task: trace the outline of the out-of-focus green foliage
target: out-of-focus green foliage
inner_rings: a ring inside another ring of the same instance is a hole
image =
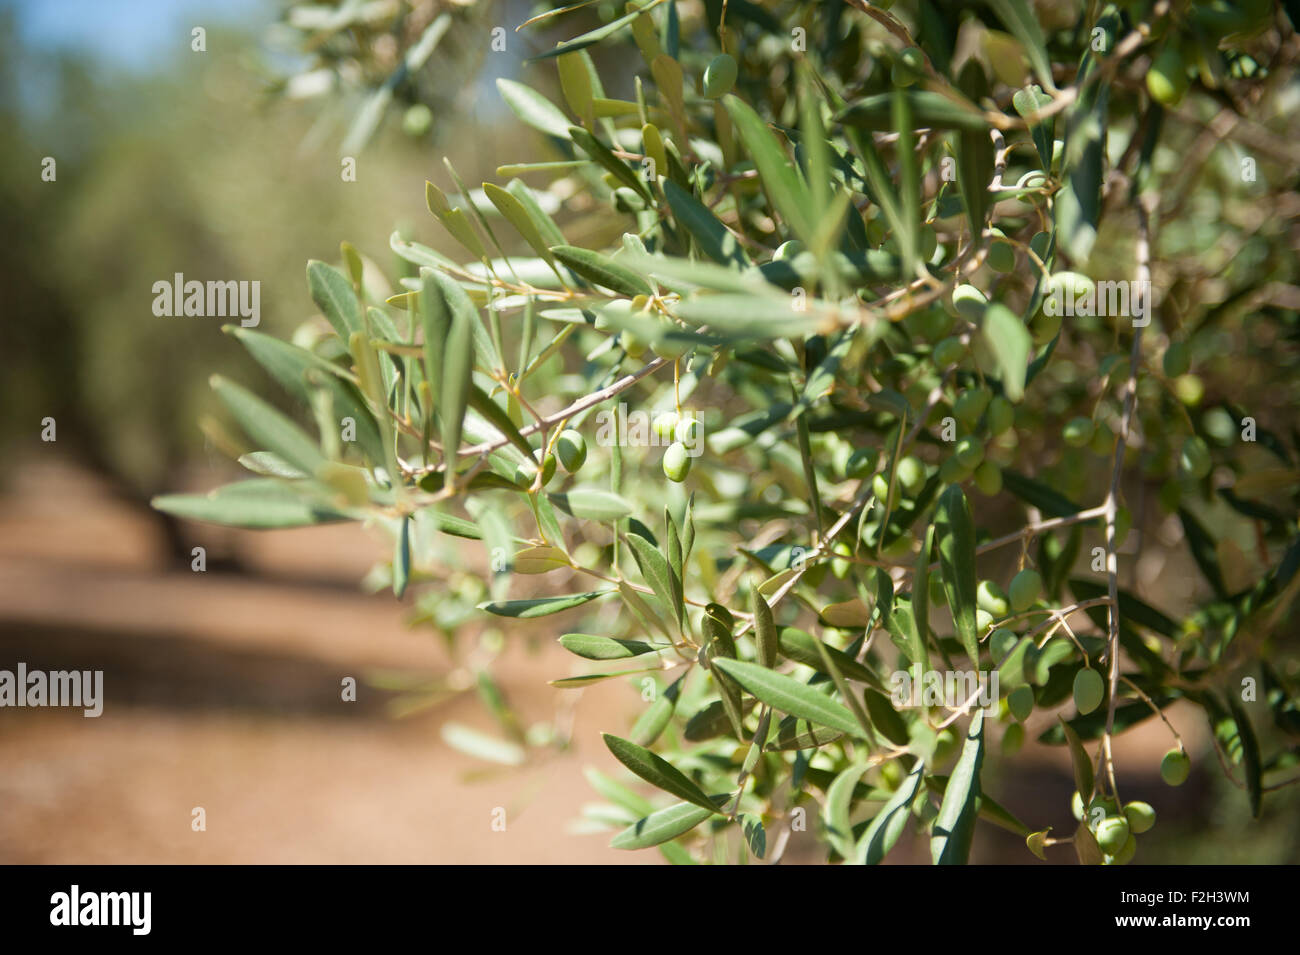
[[[175,515],[261,528],[368,519],[392,530],[395,556],[379,576],[449,635],[480,613],[513,621],[547,617],[576,666],[552,681],[564,693],[604,680],[631,681],[647,704],[636,724],[605,739],[615,758],[665,796],[650,802],[610,778],[593,778],[610,803],[589,821],[619,827],[616,848],[660,847],[670,861],[780,856],[791,832],[815,830],[831,859],[878,863],[910,827],[927,834],[935,863],[964,862],[984,825],[1010,829],[1040,858],[1069,842],[1082,863],[1126,863],[1150,820],[1149,806],[1125,804],[1128,765],[1111,763],[1109,740],[1182,701],[1203,711],[1246,814],[1268,813],[1271,789],[1296,780],[1300,674],[1289,620],[1300,578],[1294,237],[1295,32],[1271,3],[981,4],[641,3],[547,16],[546,27],[587,17],[500,94],[545,143],[503,157],[495,181],[473,190],[450,163],[433,173],[423,198],[455,253],[392,237],[393,251],[417,268],[379,305],[380,285],[345,245],[339,267],[313,260],[306,277],[320,316],[289,344],[255,330],[233,332],[303,413],[289,418],[227,378],[213,385],[246,437],[248,479],[205,496],[166,496],[155,503]],[[1047,831],[1056,808],[1018,818],[1000,805],[983,767],[1022,742],[1027,723],[1040,742],[1069,750],[1077,788],[1074,833]],[[484,671],[482,688],[506,738],[448,730],[448,742],[509,765],[564,741],[547,727],[521,728]],[[1213,759],[1173,736],[1160,772],[1171,786]],[[632,94],[614,97],[591,56],[612,51],[637,66]],[[1173,606],[1151,598],[1152,553],[1188,575]]]

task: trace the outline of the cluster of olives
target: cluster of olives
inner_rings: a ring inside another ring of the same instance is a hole
[[[665,451],[662,462],[663,472],[668,479],[676,483],[683,483],[691,470],[692,458],[687,445],[695,445],[700,437],[698,418],[691,416],[681,416],[674,412],[669,412],[657,416],[652,424],[656,435],[662,439],[673,438],[672,442]]]
[[[1180,103],[1190,87],[1190,75],[1194,70],[1210,87],[1217,86],[1215,62],[1221,62],[1220,41],[1235,35],[1249,35],[1265,27],[1272,17],[1274,4],[1269,0],[1207,0],[1192,4],[1187,14],[1193,29],[1162,22],[1158,30],[1164,33],[1146,75],[1147,89],[1151,96],[1164,106],[1173,107]]]
[[[1116,800],[1098,795],[1085,807],[1079,792],[1074,792],[1072,802],[1072,810],[1075,818],[1081,821],[1085,820],[1103,855],[1103,864],[1120,865],[1126,864],[1132,860],[1136,851],[1136,835],[1149,831],[1155,824],[1156,814],[1154,808],[1144,801],[1133,801],[1126,803],[1121,811]]]

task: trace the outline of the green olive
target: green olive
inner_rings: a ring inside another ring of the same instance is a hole
[[[656,414],[651,424],[652,430],[658,438],[666,440],[674,438],[679,421],[679,415],[674,411],[666,411]]]
[[[990,401],[988,409],[988,426],[990,433],[995,436],[1002,434],[1010,429],[1014,423],[1014,407],[1009,400],[1002,396],[997,396]]]
[[[888,498],[889,492],[889,480],[881,473],[876,473],[872,479],[872,490],[875,497],[878,501],[883,503]]]
[[[973,428],[991,402],[991,393],[989,389],[984,387],[975,387],[962,392],[955,401],[953,407],[953,412],[957,419],[968,427]]]
[[[568,473],[574,473],[581,469],[587,458],[587,448],[584,437],[577,431],[570,429],[566,429],[558,436],[555,447],[560,463]]]
[[[1203,439],[1196,435],[1191,435],[1184,443],[1181,450],[1179,464],[1183,472],[1192,478],[1199,479],[1203,478],[1210,472],[1212,465],[1212,460],[1209,449]]]
[[[692,462],[685,446],[680,442],[674,442],[667,449],[664,455],[662,464],[665,475],[674,482],[679,483],[683,482],[689,474]]]
[[[939,474],[941,481],[947,484],[958,484],[970,477],[972,472],[954,456],[946,459],[940,467]]]
[[[696,444],[700,434],[700,425],[698,419],[692,416],[683,416],[678,421],[674,432],[675,440],[689,446]]]
[[[899,461],[897,469],[897,479],[908,493],[917,493],[925,483],[925,469],[923,463],[914,456],[908,456]]]
[[[714,57],[705,70],[703,84],[703,95],[710,99],[720,99],[733,89],[738,75],[738,65],[735,59],[728,54],[723,53]]]
[[[1177,106],[1188,90],[1189,84],[1186,62],[1177,44],[1171,40],[1166,42],[1165,46],[1153,61],[1146,75],[1146,85],[1151,96],[1164,106],[1171,107]]]
[[[1079,416],[1072,419],[1065,424],[1062,434],[1066,443],[1074,447],[1082,447],[1090,441],[1094,431],[1093,421],[1087,417]]]
[[[1156,815],[1154,808],[1144,801],[1133,801],[1126,804],[1124,808],[1124,815],[1129,824],[1131,832],[1138,834],[1145,833],[1155,825]]]
[[[419,138],[425,135],[430,130],[433,120],[433,113],[427,105],[421,103],[417,103],[410,106],[403,115],[402,125],[404,133],[413,138]]]
[[[619,333],[619,341],[624,351],[628,357],[635,359],[639,359],[645,354],[647,347],[647,343],[639,339],[629,330],[625,329]]]
[[[850,455],[844,469],[844,475],[846,479],[862,479],[873,473],[876,467],[878,459],[878,452],[871,448],[859,448]]]
[[[1005,628],[998,628],[991,633],[988,641],[993,661],[995,665],[1005,659],[1015,646],[1018,641],[1017,634]]]
[[[977,590],[977,606],[996,618],[1002,618],[1007,616],[1009,612],[1009,604],[1006,595],[994,581],[986,579],[980,581]]]
[[[1076,674],[1073,685],[1073,696],[1079,715],[1085,715],[1094,711],[1101,703],[1105,693],[1103,677],[1096,670],[1089,668],[1083,668]]]
[[[1095,834],[1098,845],[1106,855],[1114,855],[1121,849],[1130,836],[1130,830],[1126,819],[1114,816],[1110,816],[1103,819],[1097,827]]]
[[[1130,833],[1124,844],[1118,851],[1114,853],[1111,860],[1113,864],[1124,865],[1131,861],[1135,854],[1136,850],[1136,838]]]
[[[989,460],[985,460],[974,470],[974,479],[976,486],[983,495],[991,497],[998,495],[1003,487],[1003,479],[1001,467]]]
[[[1190,761],[1186,754],[1180,749],[1171,749],[1162,759],[1160,770],[1161,776],[1165,783],[1171,786],[1181,786],[1187,779],[1190,772]]]
[[[1042,589],[1042,580],[1040,574],[1032,568],[1025,568],[1016,574],[1010,582],[1008,593],[1012,610],[1018,614],[1027,611],[1039,597]]]
[[[982,442],[972,436],[967,436],[958,440],[953,453],[961,463],[969,469],[974,470],[984,459],[984,448]]]

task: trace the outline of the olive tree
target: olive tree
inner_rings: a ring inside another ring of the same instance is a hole
[[[640,718],[605,743],[616,758],[661,795],[594,773],[618,849],[658,847],[669,860],[780,858],[793,831],[815,833],[834,861],[879,863],[910,826],[928,834],[935,863],[966,862],[977,825],[1009,828],[1040,858],[1068,844],[1082,863],[1126,863],[1157,809],[1123,797],[1127,767],[1113,759],[1112,739],[1144,721],[1163,720],[1170,740],[1159,772],[1171,787],[1187,780],[1192,755],[1163,712],[1180,701],[1204,710],[1223,766],[1256,816],[1268,790],[1295,781],[1299,724],[1294,635],[1283,626],[1298,589],[1297,457],[1293,232],[1275,204],[1296,182],[1286,104],[1295,101],[1295,33],[1270,2],[1070,4],[890,4],[637,1],[542,10],[524,31],[584,23],[497,87],[511,111],[543,136],[534,155],[504,158],[495,181],[472,190],[448,163],[423,197],[451,253],[393,234],[402,291],[372,305],[369,262],[345,242],[340,264],[308,263],[308,288],[321,316],[288,342],[245,328],[229,330],[306,413],[291,419],[234,380],[211,382],[246,437],[248,479],[205,495],[158,498],[157,507],[190,518],[264,529],[361,520],[389,530],[395,549],[375,579],[415,599],[418,621],[494,648],[518,630],[546,627],[575,658],[572,672],[543,674],[561,695],[607,680],[630,682],[645,702]],[[1076,829],[1061,833],[1007,811],[980,780],[990,743],[1014,754],[1028,727],[1073,756]],[[451,727],[448,742],[508,764],[566,742],[562,730],[520,726],[485,669],[479,685],[503,735]],[[1141,562],[1152,546],[1200,575],[1173,606],[1160,607]],[[592,53],[636,63],[625,99],[610,95]]]

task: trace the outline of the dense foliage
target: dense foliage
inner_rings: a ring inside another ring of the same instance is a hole
[[[518,118],[545,135],[545,153],[500,166],[497,182],[471,191],[449,163],[426,188],[427,208],[462,251],[452,256],[394,234],[391,249],[410,266],[398,294],[372,305],[371,265],[345,242],[341,268],[311,261],[307,285],[322,317],[285,342],[252,329],[229,329],[308,414],[315,433],[224,377],[212,385],[247,436],[249,479],[206,495],[159,498],[156,506],[185,517],[268,529],[354,519],[387,527],[396,549],[381,575],[399,597],[411,588],[422,620],[451,636],[490,618],[546,619],[578,663],[552,681],[561,694],[607,679],[630,681],[646,701],[643,716],[606,745],[627,768],[672,798],[649,800],[615,779],[594,774],[621,849],[659,846],[671,861],[779,857],[792,830],[815,830],[835,860],[877,863],[912,825],[929,833],[934,862],[965,862],[978,819],[1019,833],[1036,856],[1069,842],[1083,863],[1129,861],[1156,810],[1123,798],[1125,767],[1112,760],[1111,738],[1183,700],[1204,710],[1223,766],[1256,816],[1268,790],[1296,779],[1300,717],[1294,634],[1285,629],[1300,566],[1294,233],[1295,31],[1271,3],[963,4],[644,2],[553,11],[529,30],[595,17],[498,89]],[[990,740],[1014,753],[1028,726],[1074,756],[1077,830],[1058,834],[1012,815],[980,784]],[[500,739],[455,726],[448,741],[508,764],[564,739],[514,720],[484,670],[482,693],[503,724]],[[1144,557],[1156,537],[1177,576],[1180,606],[1156,606]],[[1161,773],[1172,786],[1188,778],[1189,754],[1172,727]],[[591,55],[613,49],[636,70],[602,78]]]

